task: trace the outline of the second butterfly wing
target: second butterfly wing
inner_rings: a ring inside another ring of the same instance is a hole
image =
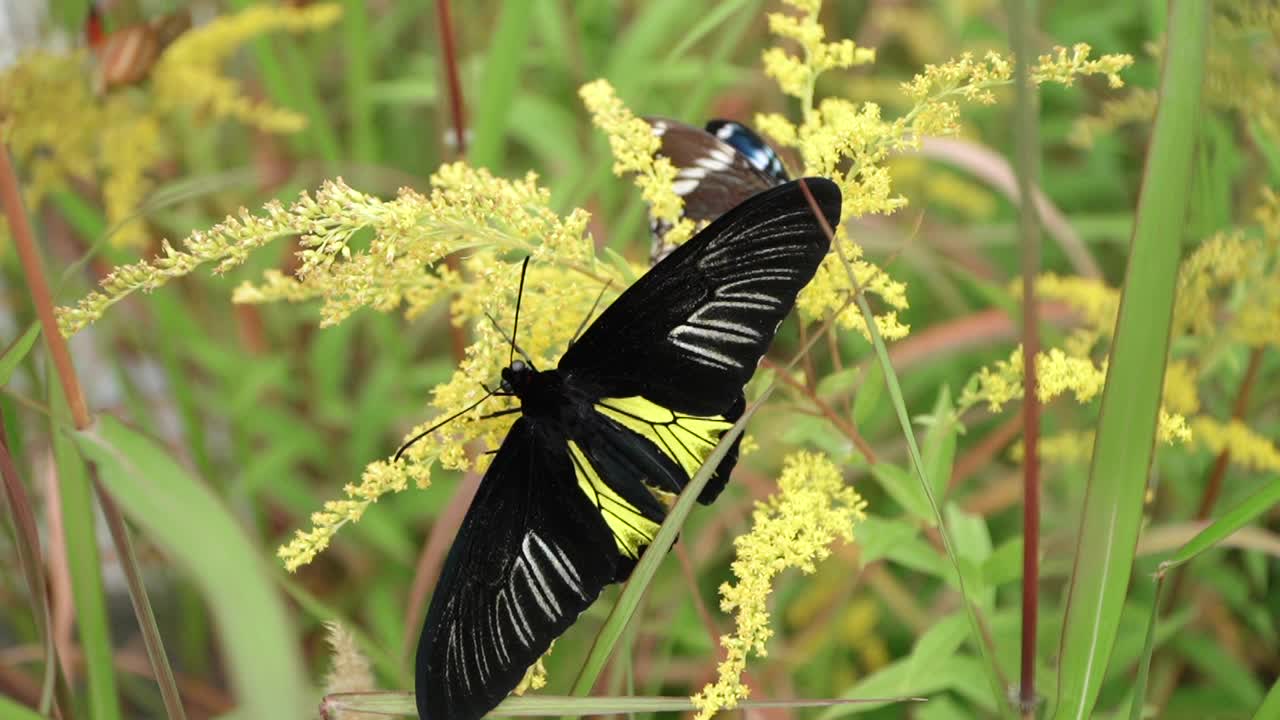
[[[786,173],[777,155],[757,134],[739,123],[722,120],[712,120],[704,130],[667,118],[647,118],[654,134],[661,139],[660,154],[670,159],[678,170],[672,189],[685,200],[683,216],[696,222],[709,222],[756,194],[787,180]],[[653,239],[651,258],[655,263],[675,248],[664,240],[670,224],[656,219],[651,224]]]

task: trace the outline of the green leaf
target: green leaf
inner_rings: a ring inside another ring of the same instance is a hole
[[[104,589],[94,491],[84,460],[69,437],[58,430],[57,424],[70,425],[70,412],[64,400],[60,383],[53,382],[48,385],[49,401],[53,414],[50,430],[51,445],[58,475],[62,517],[62,527],[79,639],[83,654],[87,679],[89,717],[95,720],[113,720],[121,717],[106,594]]]
[[[1226,697],[1232,699],[1241,707],[1254,707],[1262,701],[1264,693],[1260,682],[1251,668],[1231,653],[1226,652],[1220,642],[1197,632],[1182,632],[1172,638],[1171,643],[1179,652],[1187,663],[1193,667]]]
[[[955,613],[938,621],[924,632],[916,642],[908,658],[906,678],[909,684],[921,683],[923,679],[938,673],[945,673],[953,658],[963,644],[968,635],[967,620],[963,613]]]
[[[861,373],[860,367],[850,367],[842,370],[823,375],[818,380],[816,387],[816,394],[820,397],[827,399],[847,393],[857,386]]]
[[[1277,678],[1253,716],[1253,720],[1274,720],[1280,717],[1280,678]]]
[[[864,366],[863,378],[854,399],[853,412],[853,419],[855,426],[862,427],[867,423],[873,412],[877,410],[884,393],[885,384],[882,366],[878,363],[869,363]]]
[[[1166,571],[1190,561],[1200,554],[1212,548],[1280,503],[1280,475],[1265,482],[1263,486],[1243,501],[1212,522],[1177,551],[1161,565],[1161,569]]]
[[[34,710],[10,698],[6,695],[0,694],[0,716],[12,720],[47,720],[44,716],[38,713]]]
[[[7,385],[20,363],[28,355],[40,333],[40,326],[38,322],[32,322],[23,334],[8,347],[0,357],[0,385]]]
[[[919,482],[909,471],[892,464],[881,462],[871,467],[873,477],[879,482],[886,493],[912,517],[930,526],[936,526],[936,519],[926,494]]]
[[[1073,720],[1092,716],[1119,627],[1120,613],[1125,601],[1143,509],[1169,343],[1169,331],[1191,178],[1208,31],[1208,4],[1194,0],[1176,0],[1170,4],[1170,25],[1157,116],[1148,150],[1142,188],[1095,445],[1061,643],[1055,718]]]
[[[189,574],[204,596],[219,630],[226,670],[236,691],[243,717],[297,717],[307,712],[310,703],[301,656],[287,611],[257,550],[249,543],[249,536],[213,493],[179,464],[158,443],[104,414],[88,429],[73,434],[82,452],[98,466],[101,479],[132,521],[142,528],[147,536]]]
[[[519,93],[519,78],[529,44],[528,37],[532,24],[532,13],[535,3],[528,0],[508,0],[502,3],[486,59],[484,75],[474,113],[475,137],[467,155],[473,165],[488,168],[500,173],[513,98]]]
[[[940,502],[944,500],[951,476],[956,451],[958,427],[949,387],[944,384],[939,392],[923,441],[922,450],[927,477],[932,481],[935,499]]]

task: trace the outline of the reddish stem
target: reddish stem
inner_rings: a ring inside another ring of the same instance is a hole
[[[1035,27],[1035,9],[1021,2],[1010,2],[1010,36],[1015,58],[1016,103],[1014,113],[1016,179],[1020,201],[1019,226],[1021,239],[1022,323],[1024,398],[1022,413],[1025,454],[1023,468],[1023,502],[1024,545],[1022,569],[1021,661],[1018,699],[1022,716],[1034,718],[1036,703],[1035,681],[1039,594],[1040,499],[1041,495],[1038,448],[1041,409],[1037,389],[1036,358],[1039,348],[1039,319],[1035,291],[1035,281],[1041,265],[1039,221],[1034,192],[1037,180],[1039,160],[1037,98],[1029,71]]]
[[[458,68],[451,12],[451,4],[449,0],[436,0],[437,23],[442,49],[442,53],[449,96],[456,151],[459,156],[466,155],[465,122],[465,114],[462,90]]]

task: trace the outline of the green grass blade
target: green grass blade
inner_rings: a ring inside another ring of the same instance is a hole
[[[1132,691],[1132,702],[1130,710],[1130,720],[1139,720],[1143,719],[1146,690],[1149,679],[1151,660],[1154,650],[1164,585],[1164,580],[1163,576],[1156,580],[1155,592],[1151,605],[1151,610],[1142,654]]]
[[[1262,702],[1252,717],[1255,720],[1275,720],[1280,717],[1280,677],[1273,684]]]
[[[102,481],[135,523],[178,564],[188,572],[205,597],[220,634],[225,665],[240,702],[243,717],[300,717],[309,702],[301,655],[284,604],[247,533],[205,485],[193,477],[158,444],[109,416],[99,416],[91,428],[73,435],[82,452],[98,465]]]
[[[966,573],[955,550],[955,545],[934,494],[932,482],[916,440],[899,381],[875,321],[875,317],[856,280],[852,267],[837,243],[833,243],[850,282],[850,286],[856,290],[856,301],[869,332],[877,359],[883,371],[887,390],[907,446],[912,466],[925,493],[951,566],[955,569],[972,640],[982,657],[982,670],[991,691],[991,698],[1002,716],[1008,716],[1013,710],[1005,699],[1006,693],[998,671],[998,664],[986,642],[973,597],[966,581]]]
[[[744,413],[742,417],[723,435],[717,446],[682,492],[654,539],[637,564],[598,634],[572,688],[571,694],[581,697],[590,693],[613,648],[623,633],[660,563],[666,556],[699,494],[747,423],[772,392],[771,385]]]
[[[82,458],[69,438],[55,427],[49,432],[58,473],[63,529],[78,634],[83,654],[87,679],[89,717],[95,720],[114,720],[122,717],[118,697],[118,684],[115,671],[107,605],[103,582],[92,486]],[[51,405],[63,423],[69,424],[68,412],[57,383],[50,383]]]
[[[491,717],[518,717],[608,715],[626,713],[687,712],[697,710],[688,697],[647,697],[609,696],[581,697],[545,695],[509,696],[490,713]],[[390,716],[406,715],[412,717],[416,712],[412,692],[370,692],[366,693],[337,693],[326,696],[320,708],[331,716],[341,717],[343,712],[361,712]],[[747,700],[738,703],[741,710],[785,709],[850,705],[881,705],[890,703],[917,702],[922,698],[906,697],[886,697],[862,699],[798,699],[769,701]]]
[[[350,125],[349,145],[352,151],[352,158],[357,162],[370,164],[378,162],[378,138],[374,121],[374,107],[369,98],[369,90],[372,83],[374,49],[370,47],[368,42],[370,34],[368,12],[364,0],[346,0],[343,7],[342,26],[344,41],[344,58],[346,65],[344,74],[347,109]]]
[[[687,31],[681,34],[679,42],[669,51],[662,62],[669,65],[676,62],[695,44],[741,10],[743,5],[753,0],[730,0],[726,2],[717,3],[706,13]]]
[[[1208,30],[1208,4],[1194,0],[1178,0],[1170,4],[1170,30],[1155,126],[1148,152],[1128,268],[1104,393],[1061,643],[1056,718],[1086,718],[1092,714],[1114,644],[1131,571],[1151,459],[1168,345],[1175,286],[1191,177]]]
[[[12,720],[47,720],[45,716],[5,695],[0,694],[0,716]]]
[[[483,81],[473,117],[475,136],[467,156],[473,165],[492,169],[496,172],[500,172],[512,102],[519,91],[519,78],[528,45],[534,3],[527,0],[507,0],[503,4],[487,55]]]
[[[1234,533],[1280,503],[1280,476],[1268,480],[1265,485],[1239,504],[1211,523],[1161,564],[1161,570],[1166,571],[1190,561],[1200,554],[1222,542]]]
[[[28,355],[40,333],[40,324],[33,321],[22,335],[11,344],[0,358],[0,385],[7,385],[13,374],[23,359]]]

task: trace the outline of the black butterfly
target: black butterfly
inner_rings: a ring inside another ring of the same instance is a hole
[[[417,711],[423,720],[475,720],[491,710],[517,685],[526,671],[596,598],[606,585],[626,580],[667,514],[653,491],[679,493],[745,408],[743,390],[783,319],[829,249],[829,241],[798,183],[805,182],[829,224],[839,221],[841,196],[835,183],[811,177],[759,194],[718,219],[651,269],[616,299],[563,355],[555,369],[539,370],[528,360],[515,360],[502,371],[501,392],[519,398],[521,416],[511,427],[483,479],[444,565],[416,652]],[[711,503],[725,486],[737,458],[736,442],[697,500]]]
[[[672,187],[684,200],[684,216],[696,222],[712,221],[751,196],[785,182],[789,179],[779,156],[758,134],[740,123],[720,119],[709,121],[703,130],[666,118],[647,118],[654,134],[661,139],[660,154],[669,158],[679,170]],[[664,241],[671,224],[655,218],[651,223],[652,244],[651,258],[655,263],[676,247]]]

